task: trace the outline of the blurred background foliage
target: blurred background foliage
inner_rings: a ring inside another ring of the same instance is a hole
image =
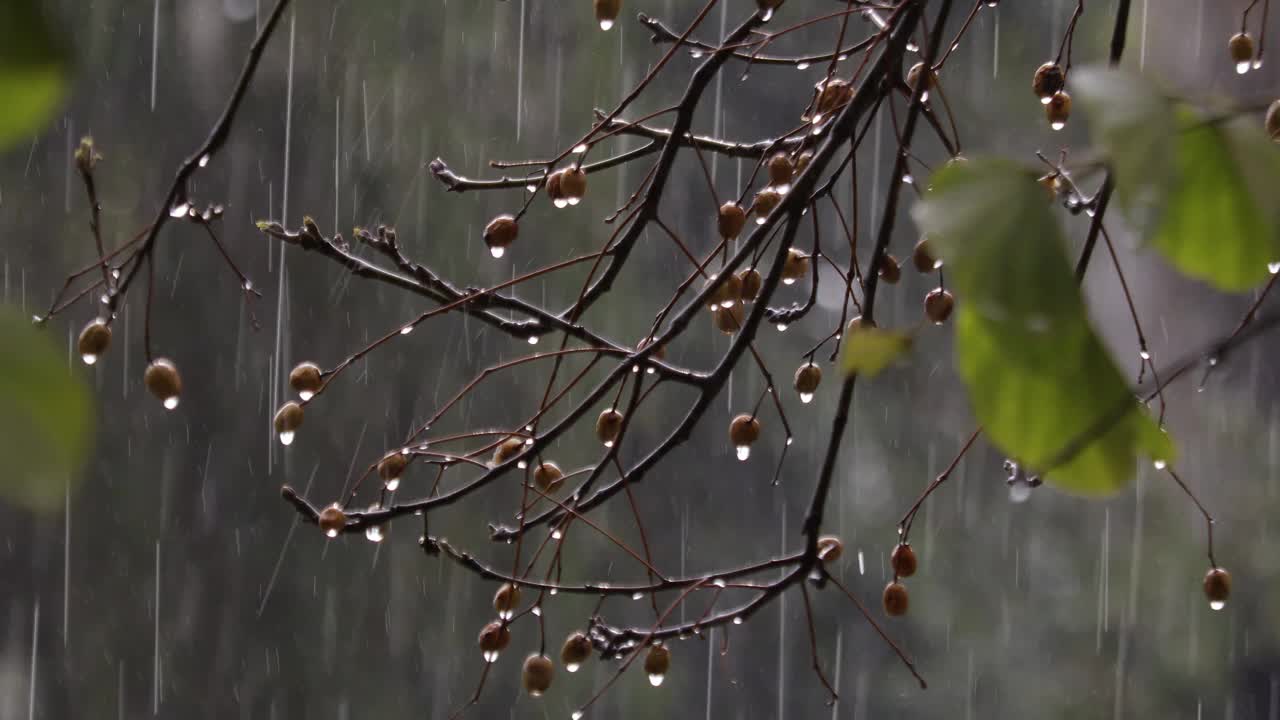
[[[548,157],[579,137],[594,107],[610,107],[660,56],[633,20],[601,34],[585,1],[299,0],[268,52],[229,144],[192,187],[196,200],[228,204],[221,235],[265,297],[246,309],[233,276],[197,228],[170,227],[159,250],[153,342],[182,368],[187,387],[180,409],[166,414],[142,387],[141,303],[123,309],[110,353],[90,369],[71,358],[72,339],[93,311],[83,304],[41,331],[97,394],[94,449],[63,512],[38,513],[10,496],[1,502],[0,716],[22,717],[31,691],[35,717],[446,717],[468,697],[482,665],[474,642],[495,588],[419,551],[416,522],[394,527],[378,547],[354,537],[327,543],[277,498],[286,481],[324,502],[485,366],[529,352],[529,346],[455,317],[434,321],[373,355],[313,407],[295,444],[283,452],[269,429],[279,368],[308,358],[326,366],[424,309],[420,300],[352,279],[321,259],[277,247],[256,232],[252,221],[313,215],[326,231],[389,222],[410,254],[461,284],[489,284],[598,245],[609,230],[598,221],[631,192],[642,166],[594,177],[582,207],[558,212],[537,202],[511,254],[493,262],[479,239],[485,221],[521,203],[520,193],[446,195],[424,168],[437,155],[461,172],[483,175],[487,160]],[[1275,341],[1265,338],[1232,355],[1201,394],[1187,383],[1168,394],[1182,472],[1219,519],[1216,554],[1237,580],[1228,609],[1211,613],[1199,589],[1205,566],[1202,521],[1174,486],[1145,466],[1123,495],[1093,503],[1041,489],[1024,505],[1009,504],[998,453],[981,444],[922,514],[912,539],[923,565],[912,583],[912,614],[889,625],[932,683],[923,693],[844,600],[828,592],[815,596],[819,651],[842,694],[836,717],[1275,717],[1280,703],[1279,566]],[[41,6],[73,62],[66,103],[47,128],[0,153],[0,245],[4,300],[22,319],[43,311],[65,274],[92,261],[87,205],[71,165],[79,137],[92,133],[105,159],[98,167],[107,243],[118,246],[147,222],[179,161],[202,140],[231,88],[262,12],[257,1],[46,0]],[[742,368],[694,438],[645,481],[638,498],[660,567],[692,574],[799,546],[798,529],[833,409],[829,381],[810,406],[785,397],[796,436],[780,486],[768,485],[783,442],[772,415],[749,463],[736,462],[723,429],[762,389],[758,373]],[[973,429],[945,329],[921,333],[911,356],[860,389],[829,518],[847,545],[841,576],[873,605],[883,584],[897,519]],[[809,665],[802,604],[792,596],[728,634],[676,643],[670,678],[655,691],[637,671],[616,685],[594,714],[631,717],[809,718],[832,712]],[[1023,157],[1088,138],[1083,121],[1051,134],[1029,89],[1031,71],[1053,53],[1075,3],[1066,0],[1023,0],[983,14],[943,75],[967,148]],[[1197,99],[1271,100],[1278,90],[1274,65],[1237,77],[1224,50],[1246,0],[1138,0],[1126,63]],[[1178,275],[1117,224],[1113,230],[1157,359],[1172,359],[1233,327],[1252,297],[1222,294]],[[734,66],[700,106],[696,129],[749,141],[792,128],[820,71]],[[668,241],[647,237],[611,296],[586,319],[616,339],[638,338],[686,263]],[[565,717],[610,671],[594,662],[535,702],[518,691],[518,661],[538,646],[534,627],[521,624],[472,717]],[[545,370],[494,376],[440,430],[504,423],[538,402]],[[504,485],[432,518],[433,530],[493,561],[507,562],[509,550],[486,542],[486,522],[509,519],[513,488]],[[1137,347],[1114,272],[1099,262],[1085,282],[1091,318],[1126,373],[1138,370]],[[668,187],[663,215],[699,251],[714,244],[712,201],[691,155]],[[839,320],[834,276],[822,275],[819,312],[783,333],[762,331],[760,349],[780,374]],[[564,578],[638,579],[636,564],[585,533],[569,540]],[[891,157],[892,130],[880,126],[858,162],[861,231],[873,227]],[[877,305],[882,326],[914,325],[929,282],[910,272]],[[632,454],[661,437],[690,398],[671,388],[635,420]],[[1077,62],[1104,58],[1112,3],[1090,3],[1074,45]],[[707,321],[670,349],[675,361],[706,368],[728,344]],[[559,596],[545,608],[550,645],[584,623],[593,603]],[[693,61],[681,57],[630,116],[668,106],[683,88]],[[573,272],[517,291],[557,308],[572,298],[583,276]],[[582,465],[597,447],[586,427],[558,445],[553,456],[565,468]],[[683,26],[699,3],[632,0],[625,6]],[[722,195],[736,187],[751,167],[718,158],[713,168]],[[622,506],[599,511],[599,522],[634,541],[630,515]],[[644,603],[610,602],[604,610],[613,620],[644,622]],[[790,0],[775,24],[829,7],[823,0]],[[754,3],[726,0],[711,24],[734,24]],[[779,52],[831,41],[831,31],[797,32]],[[916,233],[904,216],[891,247],[905,257]],[[5,352],[40,361],[33,345],[6,342]],[[1086,218],[1067,220],[1070,242],[1082,240]],[[418,494],[431,479],[412,475],[401,492]],[[943,150],[929,143],[918,152],[936,164]],[[824,217],[824,236],[837,237],[838,220]],[[2,443],[7,464],[26,459]]]

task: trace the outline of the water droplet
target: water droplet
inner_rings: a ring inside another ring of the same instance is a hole
[[[527,461],[523,460],[518,460],[517,465],[518,469],[527,469],[528,465]]]
[[[1270,273],[1274,275],[1280,273],[1280,262],[1270,262],[1267,266]]]
[[[505,251],[505,247],[496,246],[492,246],[490,250],[492,257],[496,259],[503,257]]]
[[[328,538],[335,538],[339,535],[339,531],[336,529],[330,529],[325,533]]]
[[[734,307],[738,301],[735,299],[728,299],[720,302],[720,307],[727,309]]]
[[[115,268],[111,270],[112,279],[119,279],[121,275],[119,268]]]
[[[929,98],[929,91],[925,90],[927,91],[922,92],[921,97],[921,102],[927,102]]]
[[[740,445],[736,447],[736,453],[738,460],[745,461],[750,457],[750,447],[746,445]]]
[[[764,225],[766,221],[766,217],[764,216],[757,216],[756,221],[757,225]]]
[[[577,196],[572,197],[568,197],[567,201],[570,206],[577,206],[581,201],[581,197]]]
[[[282,445],[288,446],[294,441],[295,435],[295,431],[285,431],[279,433],[279,439]],[[166,405],[167,407],[167,400]]]
[[[775,328],[780,332],[784,332],[787,330],[788,326],[786,323],[778,323]]]
[[[741,616],[736,616],[732,619],[733,625],[739,625],[743,624],[744,620]]]
[[[801,70],[802,71],[807,69],[811,66],[809,62],[804,62],[802,61],[795,66],[797,70]]]
[[[563,535],[562,531],[558,528],[554,529],[551,534],[552,539],[557,540],[562,539]]]
[[[1151,359],[1151,355],[1149,351],[1145,350],[1140,350],[1139,354],[1141,359],[1145,361]]]
[[[186,216],[191,208],[190,204],[186,202],[181,202],[170,209],[170,216],[176,218],[181,218]]]
[[[646,369],[646,373],[651,375],[656,373],[656,369],[653,367],[649,367]]]
[[[105,305],[109,304],[110,300],[109,296],[105,293],[100,296],[100,302]]]
[[[690,54],[691,58],[696,60],[705,57],[706,54],[701,50],[693,50]]]
[[[385,482],[385,489],[389,492],[395,492],[398,488],[400,484],[400,478],[391,478]]]
[[[542,609],[540,605],[536,605],[531,608],[531,612],[536,616],[542,616]]]
[[[788,446],[792,445],[794,438],[790,436],[788,436],[785,441],[785,445]]]
[[[167,398],[163,401],[163,405],[166,410],[173,410],[177,408],[179,403],[179,397],[175,395]]]
[[[488,650],[483,652],[483,659],[488,663],[494,663],[498,658],[501,652],[494,650]]]
[[[919,49],[917,44],[913,43],[915,42],[908,41],[906,48],[908,52],[918,52]]]
[[[760,15],[761,22],[768,22],[772,19],[774,12],[773,8],[769,8],[763,10]],[[661,679],[657,680],[659,681],[653,683],[655,686],[661,683]],[[651,677],[651,683],[652,681],[652,675]]]
[[[599,26],[602,31],[607,31],[611,29],[614,25],[614,21],[607,19],[600,19]]]
[[[650,673],[648,677],[651,685],[655,687],[661,686],[665,678],[665,674],[659,673]]]
[[[1009,484],[1009,495],[1010,501],[1016,504],[1024,502],[1029,499],[1032,491],[1030,484],[1024,481],[1019,481]]]
[[[380,525],[372,525],[366,528],[365,534],[368,541],[376,543],[380,542],[385,538]]]
[[[532,183],[525,186],[528,193],[536,193],[538,189],[537,185]]]
[[[408,335],[413,331],[414,327],[413,325],[407,325],[400,330],[400,335]]]
[[[859,549],[857,554],[859,573],[859,575],[865,575],[865,560],[864,551],[861,549]]]
[[[199,159],[198,163],[199,167],[204,168],[209,164],[210,158],[210,154],[203,154]]]
[[[714,587],[719,588],[724,588],[728,585],[725,580],[721,578],[716,578],[711,583]]]
[[[558,588],[551,588],[549,591],[549,595],[553,596],[557,595],[559,591]]]
[[[1051,129],[1055,131],[1060,131],[1064,128],[1066,123],[1060,121],[1056,121],[1051,124]]]
[[[1208,364],[1212,367],[1217,365],[1220,359],[1216,356],[1211,356],[1208,361]]]
[[[571,713],[571,720],[581,720],[584,713],[580,710],[576,710]]]
[[[576,673],[580,669],[581,665],[578,663],[566,663],[565,668],[567,672],[572,673]]]
[[[569,201],[564,198],[558,198],[553,200],[553,204],[557,209],[561,209],[565,208],[569,205]]]
[[[614,441],[610,440],[603,443],[604,447],[608,448],[612,448],[614,444]]]
[[[839,62],[843,62],[847,60],[849,56],[845,53],[841,53],[837,58],[838,63]]]
[[[1211,609],[1215,611],[1221,611],[1225,606],[1225,601],[1219,600],[1214,600],[1209,603]]]
[[[902,176],[902,182],[909,185],[914,183],[914,177],[909,173],[907,173]]]
[[[632,598],[634,600],[639,600],[643,599],[644,595],[642,592],[638,592],[633,593]]]
[[[97,360],[97,354],[87,353],[82,355],[82,359],[85,365],[94,365]]]
[[[812,401],[814,396],[813,393],[801,392],[799,396],[802,403],[807,404]]]
[[[782,281],[784,285],[792,285],[796,282],[794,278],[786,277],[788,278],[783,278],[783,281]]]
[[[314,397],[314,392],[310,390],[303,390],[299,392],[299,397],[303,402],[307,401]]]
[[[1241,75],[1245,74],[1250,70],[1251,66],[1251,62],[1246,61],[1236,63],[1236,72]]]
[[[1153,461],[1153,465],[1156,470],[1163,470],[1167,467],[1167,462],[1162,459],[1157,459]]]
[[[504,620],[509,620],[513,617],[514,613],[512,609],[499,610],[498,615],[499,619]]]
[[[1040,97],[1040,101],[1042,105],[1048,105],[1051,101],[1051,96]]]
[[[536,335],[531,335],[528,339],[528,343],[531,345],[535,345],[538,344],[540,338]]]

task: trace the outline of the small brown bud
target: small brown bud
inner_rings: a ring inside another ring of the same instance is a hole
[[[782,195],[775,189],[771,187],[767,187],[757,192],[755,196],[753,210],[757,216],[757,222],[763,224],[764,219],[779,205],[782,199]]]
[[[1233,61],[1237,62],[1237,72],[1243,73],[1248,70],[1247,64],[1253,59],[1255,50],[1255,44],[1251,35],[1245,31],[1234,35],[1230,39],[1228,45],[1230,55]],[[1244,66],[1244,71],[1240,70],[1240,66]]]
[[[839,560],[843,553],[843,545],[841,540],[835,536],[821,536],[817,542],[818,554],[818,559],[825,563],[833,563]]]
[[[810,150],[805,150],[798,157],[795,164],[795,173],[798,174],[804,171],[808,166],[812,160],[813,156],[813,152]]]
[[[759,420],[755,416],[747,414],[740,414],[731,421],[729,432],[729,437],[733,445],[738,448],[749,447],[758,439],[761,428]]]
[[[719,209],[717,222],[719,234],[726,239],[736,239],[741,233],[745,226],[747,218],[746,212],[737,202],[726,202]]]
[[[927,94],[936,85],[937,79],[937,75],[935,71],[926,67],[923,62],[914,64],[908,71],[906,81],[909,88],[914,92],[923,78],[924,86],[923,92],[927,98]]]
[[[744,302],[753,302],[757,298],[762,287],[762,277],[758,270],[754,268],[748,268],[739,272],[738,275],[741,285],[741,290],[740,299]]]
[[[387,484],[398,481],[402,475],[408,464],[408,457],[401,452],[397,451],[388,454],[381,459],[377,466],[377,471],[381,479]]]
[[[788,252],[788,256],[785,260],[781,275],[783,283],[789,285],[793,284],[798,280],[803,279],[807,274],[810,268],[810,257],[802,251],[792,247]]]
[[[819,117],[814,121],[820,121],[830,114],[839,110],[853,98],[853,90],[846,81],[838,79],[831,79],[830,81],[820,84],[816,108],[816,112]]]
[[[110,327],[103,319],[97,318],[86,324],[79,335],[78,344],[78,349],[85,364],[93,365],[109,346],[112,334]]]
[[[614,25],[620,12],[622,2],[619,0],[594,0],[594,4],[595,16],[601,29],[605,31],[610,30]]]
[[[879,277],[889,284],[895,284],[899,282],[901,275],[900,264],[896,257],[890,254],[885,254],[882,258],[878,271]]]
[[[493,621],[484,626],[478,635],[478,643],[487,662],[494,662],[499,655],[510,644],[511,636],[509,628],[503,623],[499,621]]]
[[[954,308],[954,297],[950,292],[942,288],[935,288],[926,295],[924,302],[925,315],[935,324],[943,324],[950,316]]]
[[[492,603],[495,610],[501,619],[508,620],[513,616],[521,597],[521,592],[518,586],[508,583],[504,583],[495,593]]]
[[[496,217],[488,224],[484,232],[484,239],[492,254],[496,258],[502,256],[507,248],[518,238],[518,223],[514,216],[508,214],[504,214]]]
[[[612,447],[617,440],[623,426],[623,414],[615,408],[610,408],[605,410],[598,416],[595,429],[597,437],[606,447]]]
[[[554,492],[562,484],[564,475],[559,466],[555,462],[547,461],[540,464],[534,469],[533,478],[535,485],[544,493]]]
[[[171,410],[177,407],[182,388],[181,378],[175,365],[166,358],[157,358],[150,363],[144,373],[144,384],[152,394],[162,401],[166,409]]]
[[[510,437],[502,441],[495,449],[491,464],[495,467],[502,465],[514,458],[523,452],[525,445],[524,439],[517,437]]]
[[[795,171],[795,167],[793,162],[787,153],[783,152],[778,152],[769,160],[768,167],[768,173],[771,185],[778,186],[785,186],[791,183]]]
[[[894,617],[902,616],[907,613],[909,606],[909,595],[906,587],[902,584],[896,581],[888,584],[885,589],[882,596],[883,606],[887,614]]]
[[[538,697],[547,691],[551,685],[554,674],[554,667],[552,662],[547,656],[535,654],[529,656],[523,665],[522,682],[525,689],[531,696]]]
[[[717,308],[712,313],[713,321],[718,330],[726,334],[734,334],[742,328],[745,318],[744,306],[740,303],[728,308]]]
[[[310,362],[303,362],[294,367],[289,376],[289,381],[292,388],[299,396],[304,401],[308,400],[320,390],[322,383],[322,372],[317,364]]]
[[[589,659],[592,653],[592,644],[586,635],[579,631],[575,631],[566,638],[561,651],[561,659],[567,671],[571,673],[576,672],[585,661]]]
[[[547,178],[546,183],[546,190],[548,198],[551,200],[556,208],[565,208],[568,204],[567,197],[563,189],[562,184],[563,176],[565,171],[563,169],[552,172]]]
[[[570,204],[577,204],[585,194],[587,187],[587,177],[586,172],[579,167],[569,167],[564,170],[561,182],[561,189]]]
[[[1053,62],[1047,62],[1038,67],[1033,76],[1032,88],[1034,93],[1042,102],[1047,103],[1050,98],[1065,87],[1065,74],[1061,66]]]
[[[280,407],[274,417],[273,424],[276,431],[280,435],[282,443],[289,444],[292,440],[293,434],[302,424],[305,413],[300,404],[294,401],[289,401]]]
[[[319,514],[317,522],[322,531],[330,538],[335,537],[342,531],[346,523],[346,517],[344,512],[340,506],[335,503],[330,505],[322,510]]]
[[[806,403],[810,402],[822,379],[822,368],[811,361],[800,366],[794,374],[794,388],[800,395],[802,401]]]
[[[1231,575],[1225,568],[1215,567],[1210,569],[1204,577],[1203,586],[1206,597],[1209,601],[1212,609],[1219,610],[1223,608],[1230,595],[1231,587]]]
[[[890,558],[892,567],[896,576],[904,578],[910,577],[914,575],[917,569],[918,563],[916,554],[910,545],[906,543],[898,543],[892,552]]]
[[[732,307],[740,302],[742,291],[742,281],[737,275],[730,274],[726,276],[716,275],[708,278],[703,288],[714,288],[707,299],[709,309]]]
[[[918,272],[925,274],[932,272],[938,269],[941,265],[933,251],[932,245],[927,236],[921,238],[915,246],[912,255],[912,261],[913,265]]]
[[[670,650],[664,645],[651,645],[644,660],[644,670],[649,676],[650,682],[655,686],[660,685],[670,667]]]
[[[1049,102],[1046,106],[1046,116],[1053,130],[1060,130],[1064,128],[1070,116],[1072,102],[1071,97],[1065,90],[1056,93],[1050,98]]]

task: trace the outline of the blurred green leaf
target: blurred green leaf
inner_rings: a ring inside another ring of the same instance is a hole
[[[36,0],[3,0],[0,4],[0,108],[0,152],[18,141],[33,135],[47,125],[51,116],[57,108],[65,91],[67,68],[66,57],[46,22]]]
[[[931,191],[913,212],[920,228],[934,239],[960,297],[956,330],[958,372],[967,384],[974,412],[995,444],[1030,470],[1046,472],[1046,480],[1074,493],[1097,494],[1115,492],[1132,478],[1139,455],[1172,460],[1172,443],[1137,404],[1100,433],[1097,426],[1133,393],[1091,329],[1062,238],[1043,191],[1030,171],[1002,160],[978,159],[946,168],[933,176]],[[1052,467],[1069,443],[1083,438],[1089,441],[1065,463]]]
[[[92,409],[89,390],[82,376],[68,369],[65,351],[60,352],[49,334],[32,326],[31,322],[10,307],[0,306],[0,456],[5,459],[4,473],[0,474],[0,502],[12,503],[32,510],[45,511],[61,508],[65,494],[79,479],[79,470],[87,455],[92,438]]]
[[[1226,291],[1249,290],[1268,276],[1267,264],[1280,259],[1280,207],[1263,194],[1280,184],[1280,152],[1255,120],[1240,118],[1234,120],[1204,119],[1160,93],[1150,80],[1126,71],[1081,69],[1073,77],[1073,84],[1088,112],[1099,143],[1116,175],[1116,194],[1131,223],[1179,270]]]
[[[842,368],[846,374],[856,373],[865,378],[870,378],[875,376],[899,357],[910,350],[912,343],[912,337],[905,333],[887,330],[876,327],[861,326],[846,338],[842,356]]]

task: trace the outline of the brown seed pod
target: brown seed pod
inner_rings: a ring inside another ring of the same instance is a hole
[[[566,666],[566,670],[572,673],[577,671],[581,665],[589,659],[592,653],[592,644],[586,635],[579,631],[573,631],[566,639],[562,647],[561,654],[562,663]]]
[[[494,257],[501,257],[505,251],[518,237],[518,223],[514,216],[507,214],[496,216],[486,227],[484,233],[484,240]]]
[[[1242,73],[1239,66],[1249,62],[1254,58],[1255,46],[1254,40],[1250,34],[1246,32],[1242,32],[1234,35],[1229,40],[1228,47],[1231,58],[1238,64],[1237,71]],[[1246,65],[1245,70],[1249,69]]]
[[[803,278],[807,275],[810,267],[810,257],[802,251],[792,247],[788,252],[788,256],[785,260],[781,275],[784,284],[790,285]]]
[[[954,308],[954,298],[952,294],[943,288],[935,288],[926,295],[924,302],[925,313],[929,320],[938,325],[945,323],[950,316]]]
[[[748,268],[738,272],[738,277],[741,284],[741,288],[740,299],[744,302],[752,302],[757,298],[762,287],[762,277],[758,270],[754,268]]]
[[[738,448],[751,446],[758,438],[762,427],[757,417],[746,414],[741,414],[732,419],[729,429],[729,437],[733,445]]]
[[[521,592],[518,586],[508,583],[504,583],[495,593],[492,604],[501,619],[510,619],[518,605],[521,597]]]
[[[726,276],[716,275],[709,278],[704,285],[704,289],[714,288],[707,299],[709,309],[732,307],[740,302],[742,287],[742,280],[736,275],[730,274]]]
[[[554,666],[550,658],[543,655],[534,654],[529,656],[524,663],[522,674],[522,682],[525,689],[531,696],[538,697],[547,691],[551,685],[554,674]]]
[[[808,166],[812,160],[813,156],[813,152],[810,150],[805,150],[798,157],[795,164],[795,173],[798,174],[804,171]]]
[[[322,383],[322,372],[318,365],[312,362],[303,362],[294,367],[289,376],[290,387],[305,401],[310,399],[320,390]]]
[[[900,281],[901,273],[900,264],[896,257],[890,254],[885,254],[882,258],[878,271],[879,277],[889,284],[895,284]]]
[[[906,587],[902,584],[896,581],[888,584],[885,588],[882,598],[883,606],[886,613],[891,616],[896,617],[906,614],[909,608],[909,595]]]
[[[1280,100],[1275,100],[1268,108],[1265,118],[1265,127],[1266,131],[1273,141],[1280,142]]]
[[[825,563],[830,562],[834,563],[842,557],[843,551],[843,545],[841,540],[835,536],[828,535],[820,537],[817,543],[818,553],[818,559]]]
[[[598,416],[595,428],[597,438],[607,447],[612,447],[620,434],[623,422],[623,414],[615,408],[610,408],[605,410]]]
[[[335,537],[344,529],[346,522],[346,517],[344,512],[339,505],[335,503],[323,509],[319,514],[317,522],[321,530],[329,537]]]
[[[910,545],[906,543],[898,543],[892,552],[890,557],[891,565],[896,576],[904,578],[910,577],[914,575],[918,566],[918,562],[916,554]]]
[[[493,621],[484,626],[478,635],[478,643],[487,661],[491,662],[496,659],[499,653],[509,645],[511,638],[510,630],[503,622]]]
[[[753,206],[753,210],[757,216],[757,222],[763,224],[764,219],[778,206],[782,199],[782,195],[775,189],[771,187],[766,187],[756,193]]]
[[[740,235],[745,226],[747,218],[747,213],[737,202],[726,202],[719,208],[717,221],[718,231],[722,238],[729,239],[735,239]]]
[[[913,249],[912,258],[913,265],[918,272],[925,274],[932,272],[942,266],[933,251],[933,247],[927,236],[920,239]]]
[[[790,185],[795,171],[795,165],[787,153],[783,152],[778,152],[769,160],[768,167],[768,173],[771,185],[778,186]]]
[[[622,2],[619,0],[594,0],[594,4],[595,16],[601,29],[607,31],[613,27],[620,12]]]
[[[1231,590],[1231,575],[1226,569],[1219,567],[1213,567],[1206,574],[1203,581],[1204,592],[1213,609],[1218,610],[1225,606]]]
[[[822,378],[822,368],[811,361],[800,366],[794,374],[793,382],[795,390],[801,395],[801,399],[805,402],[809,402],[820,383]]]
[[[823,119],[828,115],[840,109],[852,99],[854,92],[852,88],[846,81],[838,79],[833,79],[819,85],[818,98],[815,104],[816,115],[821,116],[817,120]]]
[[[933,89],[937,81],[937,75],[935,71],[927,67],[922,61],[912,66],[907,73],[906,80],[908,87],[914,92],[923,78],[924,86],[923,92],[926,94]]]
[[[495,467],[502,465],[514,458],[522,452],[525,446],[525,442],[522,438],[514,437],[509,437],[501,442],[495,449],[492,459],[491,465]]]
[[[303,422],[305,413],[300,404],[294,401],[289,401],[280,407],[274,417],[273,424],[276,431],[283,437],[287,434],[291,437],[294,432],[300,427]]]
[[[564,475],[559,466],[555,462],[547,461],[540,464],[534,469],[533,478],[535,485],[544,493],[549,493],[555,491],[562,484]]]
[[[644,670],[650,677],[651,682],[655,685],[661,684],[661,677],[665,675],[669,670],[670,666],[670,650],[664,645],[651,645],[647,653],[644,662]],[[658,677],[657,681],[653,682],[656,675]]]
[[[726,334],[734,334],[742,328],[745,317],[744,306],[740,303],[728,308],[718,308],[713,311],[712,315],[715,326],[722,332]]]
[[[408,464],[408,457],[399,451],[388,454],[381,459],[377,466],[377,471],[380,477],[383,481],[388,483],[398,480],[402,475]]]
[[[563,174],[561,180],[561,189],[566,199],[572,204],[576,204],[584,196],[587,189],[587,176],[585,171],[578,167],[570,167],[563,170]]]
[[[1046,116],[1053,130],[1061,130],[1066,124],[1070,116],[1072,102],[1070,94],[1063,90],[1054,94],[1046,105]]]
[[[1043,103],[1047,103],[1050,98],[1065,87],[1065,74],[1061,66],[1053,62],[1047,62],[1038,67],[1033,76],[1032,87],[1034,93]]]
[[[181,378],[175,365],[169,360],[165,358],[157,358],[150,363],[144,373],[144,384],[152,394],[161,400],[166,408],[171,410],[177,407],[182,388]]]
[[[97,318],[86,324],[79,335],[78,348],[83,360],[87,364],[92,364],[96,362],[97,358],[105,352],[109,346],[112,334],[110,327],[104,320]]]

